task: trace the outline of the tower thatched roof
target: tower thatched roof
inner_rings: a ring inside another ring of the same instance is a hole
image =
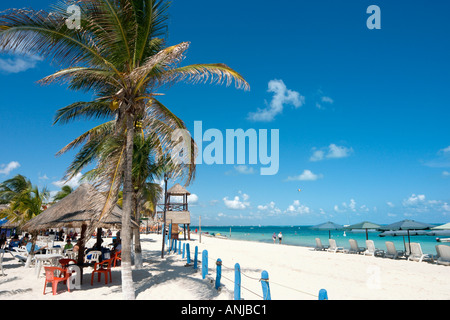
[[[178,196],[185,195],[190,195],[190,193],[182,186],[178,183],[175,185],[167,191],[167,194],[170,195]]]

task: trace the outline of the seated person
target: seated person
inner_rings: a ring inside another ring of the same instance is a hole
[[[27,232],[22,238],[20,242],[21,247],[22,246],[26,246],[26,245],[29,241],[29,235]]]
[[[11,250],[15,247],[19,247],[20,243],[20,241],[17,234],[16,233],[10,241],[8,249]]]
[[[73,249],[73,246],[70,239],[67,239],[67,241],[66,246],[65,244],[63,251],[64,249],[64,251]]]
[[[48,246],[40,247],[39,246],[35,244],[34,250],[33,254],[39,253],[37,254],[45,253],[45,248]],[[33,244],[31,243],[33,242],[28,242],[26,246],[26,248],[29,254],[30,252],[31,254],[31,249]]]

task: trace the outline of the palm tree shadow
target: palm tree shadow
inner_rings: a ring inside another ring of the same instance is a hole
[[[181,280],[185,290],[195,292],[196,299],[206,300],[213,299],[219,295],[220,293],[211,286],[208,281],[203,280],[196,275],[198,271],[194,270],[192,266],[185,266],[185,262],[179,260],[178,255],[166,255],[164,259],[161,259],[159,252],[149,252],[143,258],[147,265],[146,270],[142,270],[133,274],[133,279],[136,285],[136,296],[161,284],[168,282]]]

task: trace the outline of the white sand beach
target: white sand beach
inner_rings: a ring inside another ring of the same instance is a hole
[[[199,247],[199,261],[203,250],[208,250],[209,273],[206,280],[202,280],[200,263],[197,272],[177,254],[165,254],[165,258],[161,260],[161,235],[142,235],[143,257],[143,269],[133,271],[137,300],[233,300],[234,265],[239,262],[242,272],[242,299],[247,300],[261,300],[262,292],[260,280],[262,270],[268,271],[271,296],[273,300],[317,300],[319,289],[327,289],[329,300],[409,300],[450,299],[450,267],[423,262],[397,260],[352,254],[322,252],[303,247],[215,238],[203,236],[200,244],[197,235],[190,235],[191,258],[193,263],[195,245]],[[26,268],[8,253],[4,255],[3,265],[6,276],[0,277],[0,300],[122,300],[120,267],[113,268],[112,274],[113,282],[106,285],[95,278],[92,287],[90,283],[92,269],[85,268],[82,288],[69,293],[64,285],[60,283],[57,295],[52,295],[50,284],[46,290],[47,294],[43,295],[44,283],[44,271],[37,279],[33,268]],[[222,261],[222,273],[221,290],[217,291],[211,281],[216,275],[215,262],[219,257]]]

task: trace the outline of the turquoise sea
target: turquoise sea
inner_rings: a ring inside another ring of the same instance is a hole
[[[311,229],[311,226],[202,226],[202,233],[206,232],[224,235],[231,239],[273,243],[272,234],[282,232],[283,238],[282,243],[288,245],[292,245],[310,247],[315,247],[315,238],[320,238],[323,245],[328,245],[328,241],[329,235],[328,231],[320,231]],[[331,231],[331,237],[336,240],[337,245],[347,249],[350,247],[348,239],[355,239],[360,247],[366,247],[365,243],[366,237],[365,231],[335,231]],[[397,250],[404,250],[404,242],[408,243],[407,236],[391,236],[379,237],[380,232],[370,230],[368,234],[369,240],[373,240],[377,249],[386,250],[385,241],[393,241]],[[441,243],[436,241],[437,236],[420,235],[422,236],[410,236],[411,242],[416,242],[420,243],[424,253],[436,255],[435,245],[439,244],[445,244],[449,245],[450,243]],[[198,229],[198,226],[191,226],[191,230]],[[448,235],[439,237],[450,237],[450,232]]]

